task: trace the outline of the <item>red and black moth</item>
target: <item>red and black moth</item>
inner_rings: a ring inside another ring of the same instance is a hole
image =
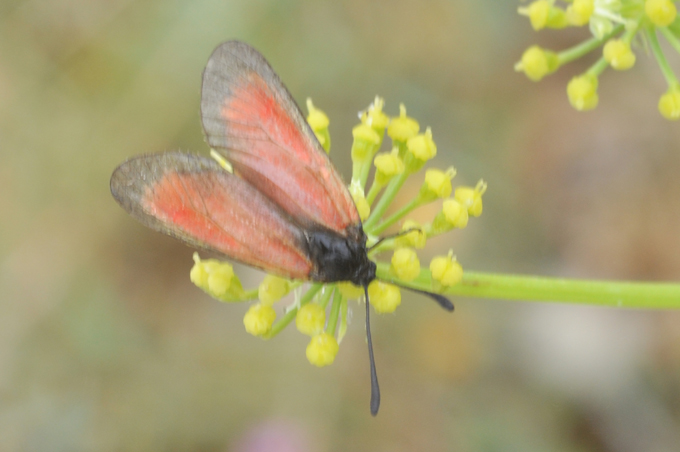
[[[203,75],[201,115],[207,143],[231,163],[233,174],[211,158],[178,152],[170,152],[134,157],[121,164],[112,174],[110,186],[113,197],[126,211],[146,226],[179,239],[196,248],[203,249],[286,278],[327,283],[349,281],[364,288],[366,299],[366,327],[371,373],[371,414],[376,415],[381,402],[370,331],[368,284],[376,278],[376,264],[368,258],[367,238],[351,195],[290,94],[263,56],[246,43],[229,41],[218,46],[209,59]],[[420,292],[433,298],[447,310],[454,310],[451,301],[436,293]]]

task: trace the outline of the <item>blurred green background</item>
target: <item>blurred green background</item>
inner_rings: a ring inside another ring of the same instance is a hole
[[[404,102],[410,115],[432,128],[440,152],[432,165],[458,167],[457,184],[488,180],[484,215],[462,230],[434,240],[421,256],[425,264],[435,252],[452,248],[466,269],[592,278],[680,280],[680,130],[661,118],[655,106],[666,87],[652,60],[640,52],[636,68],[626,73],[606,73],[600,81],[600,105],[593,113],[577,113],[567,104],[566,82],[594,60],[578,61],[536,85],[511,69],[524,48],[535,42],[559,50],[586,38],[587,30],[533,33],[513,1],[154,0],[3,0],[0,4],[0,451],[341,451],[680,451],[680,314],[503,301],[456,299],[457,311],[451,316],[421,297],[407,295],[395,315],[373,316],[373,333],[384,400],[378,418],[370,417],[368,366],[361,308],[357,310],[334,366],[318,369],[308,365],[304,352],[308,339],[291,328],[267,343],[246,334],[241,321],[247,305],[225,305],[211,299],[189,283],[192,249],[142,227],[115,204],[108,191],[109,176],[116,165],[134,154],[176,149],[207,153],[199,118],[201,71],[216,44],[238,37],[264,53],[300,104],[309,96],[331,117],[332,160],[348,178],[351,126],[377,93],[385,97],[390,115]],[[262,275],[241,267],[244,284],[257,284]],[[415,215],[424,222],[436,212],[436,206]]]

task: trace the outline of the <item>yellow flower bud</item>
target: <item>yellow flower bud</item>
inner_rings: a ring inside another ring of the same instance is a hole
[[[258,295],[259,299],[263,305],[271,305],[289,293],[291,289],[291,284],[289,280],[275,275],[267,274],[258,287]]]
[[[360,217],[362,221],[366,220],[370,214],[370,206],[359,183],[352,183],[349,188],[350,193],[353,199]]]
[[[363,287],[356,286],[350,282],[339,282],[336,286],[340,291],[343,296],[348,299],[357,299],[364,295],[364,291]]]
[[[535,45],[530,47],[524,52],[520,61],[514,67],[515,71],[524,72],[529,79],[533,81],[539,81],[544,77],[556,71],[559,66],[559,61],[556,53],[542,48]]]
[[[308,111],[307,122],[314,131],[328,128],[329,124],[329,120],[326,114],[321,110],[315,107],[312,102],[311,98],[307,98],[306,103]]]
[[[362,161],[372,157],[381,139],[377,132],[368,125],[361,123],[352,129],[353,138],[354,138],[351,150],[352,159]]]
[[[410,248],[400,248],[395,251],[391,260],[391,264],[390,271],[403,281],[410,281],[416,278],[420,272],[420,263],[416,252]]]
[[[327,133],[313,131],[317,139],[321,145],[324,150],[328,153],[329,153],[330,147],[330,135]]]
[[[671,120],[676,120],[680,118],[680,88],[676,87],[674,88],[670,88],[666,93],[662,95],[659,101],[658,106],[660,112],[666,119]]]
[[[603,48],[603,55],[606,61],[616,70],[625,70],[631,68],[634,64],[636,60],[636,56],[631,50],[630,43],[624,41],[620,39],[612,39],[607,42]]]
[[[538,0],[533,2],[528,7],[518,7],[518,13],[520,14],[529,17],[533,29],[537,31],[544,28],[546,24],[551,6],[551,3],[547,0]]]
[[[378,313],[390,313],[394,312],[401,302],[401,294],[400,289],[396,286],[376,280],[375,280],[369,285],[368,290],[370,302],[374,310]]]
[[[243,290],[238,279],[235,275],[231,264],[213,259],[201,260],[197,252],[193,254],[194,264],[190,272],[190,280],[197,286],[213,297],[225,301],[232,301],[242,295]]]
[[[324,149],[328,153],[330,149],[330,135],[328,130],[329,120],[326,114],[322,111],[316,108],[313,104],[311,98],[307,98],[307,106],[308,112],[307,121],[314,132],[317,138]]]
[[[223,264],[218,266],[208,274],[208,292],[217,296],[221,296],[227,293],[231,285],[231,282],[234,275],[232,266],[228,264]]]
[[[597,106],[599,98],[597,93],[598,79],[593,75],[585,74],[583,75],[572,78],[567,87],[567,93],[571,104],[577,111],[585,111],[593,109]]]
[[[430,269],[433,280],[446,287],[453,286],[461,281],[463,272],[462,266],[458,263],[455,257],[453,257],[451,251],[448,256],[440,256],[433,258],[430,264]]]
[[[563,28],[568,25],[568,21],[565,12],[559,8],[553,6],[551,1],[546,0],[536,0],[527,7],[522,7],[518,8],[518,13],[525,16],[529,17],[533,29],[537,31],[546,27],[558,29]]]
[[[570,25],[581,26],[588,24],[594,11],[594,0],[574,0],[572,4],[566,8],[566,18]]]
[[[411,229],[416,229],[406,234],[396,237],[396,244],[401,247],[412,247],[418,249],[424,248],[426,243],[427,237],[425,232],[418,223],[412,220],[406,220],[402,226],[401,231],[407,231]]]
[[[375,179],[376,183],[382,186],[386,185],[393,177],[404,172],[405,168],[404,163],[398,155],[398,148],[394,147],[391,152],[378,154],[375,158],[374,163],[376,167]]]
[[[400,113],[399,117],[393,118],[390,122],[387,131],[388,136],[394,141],[405,142],[410,138],[416,135],[419,130],[419,125],[417,121],[410,117],[406,116],[406,109],[404,105],[400,103]]]
[[[208,283],[208,279],[209,273],[206,267],[206,261],[201,261],[201,260],[197,252],[194,252],[193,257],[194,261],[194,265],[190,271],[190,278],[191,282],[197,286],[202,289],[207,288]]]
[[[425,133],[413,136],[407,140],[407,149],[415,158],[423,162],[427,161],[436,156],[437,148],[432,138],[432,133],[430,128],[428,127]]]
[[[422,202],[428,202],[438,198],[444,198],[449,196],[452,190],[451,179],[455,176],[456,172],[454,168],[450,167],[446,172],[436,169],[427,169],[424,182],[420,189],[419,196]]]
[[[331,335],[327,333],[322,333],[312,337],[312,338],[307,347],[306,352],[306,356],[310,363],[318,367],[323,367],[332,364],[339,350],[339,346],[335,338]]]
[[[326,320],[326,315],[324,309],[317,303],[312,302],[301,307],[297,312],[295,321],[297,329],[302,333],[306,335],[312,336],[322,333]]]
[[[384,99],[377,96],[372,104],[371,104],[366,112],[362,114],[361,121],[372,128],[381,136],[382,136],[386,127],[388,126],[390,119],[382,110],[384,106]]]
[[[470,216],[477,217],[481,214],[483,209],[482,196],[485,192],[487,188],[487,184],[481,179],[477,184],[475,188],[465,186],[457,187],[454,194],[455,199],[461,204],[467,208],[467,211]]]
[[[455,199],[447,199],[443,204],[442,209],[442,213],[447,223],[452,227],[462,229],[466,227],[469,219],[468,209],[460,202]]]
[[[270,331],[276,317],[276,313],[272,307],[258,303],[251,306],[245,315],[243,320],[246,331],[255,336],[260,336],[264,335]]]
[[[646,0],[645,5],[645,12],[647,16],[654,25],[660,27],[665,27],[671,24],[675,19],[677,15],[677,9],[673,1],[669,0]]]

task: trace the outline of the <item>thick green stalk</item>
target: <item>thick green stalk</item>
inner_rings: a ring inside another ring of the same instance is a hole
[[[443,294],[469,297],[532,301],[554,302],[640,309],[680,309],[680,283],[624,282],[587,280],[486,273],[465,271],[461,283],[445,290]],[[432,291],[431,276],[429,270],[423,269],[418,278],[411,282],[404,283],[395,279],[389,272],[389,263],[378,263],[378,277],[389,282],[420,290]]]

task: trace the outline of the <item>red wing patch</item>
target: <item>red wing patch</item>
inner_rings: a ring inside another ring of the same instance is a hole
[[[354,203],[342,180],[318,142],[291,96],[263,57],[255,50],[243,43],[231,41],[218,47],[209,60],[203,78],[202,101],[202,120],[209,144],[224,154],[241,177],[249,182],[305,227],[320,225],[343,234],[347,226],[359,224],[360,220]]]
[[[223,169],[211,159],[179,153],[165,153],[136,158],[123,163],[114,173],[111,182],[111,189],[114,196],[125,209],[145,225],[180,239],[193,246],[218,252],[237,261],[283,276],[296,279],[308,279],[312,266],[304,247],[304,233],[295,225],[269,200],[246,182]]]

